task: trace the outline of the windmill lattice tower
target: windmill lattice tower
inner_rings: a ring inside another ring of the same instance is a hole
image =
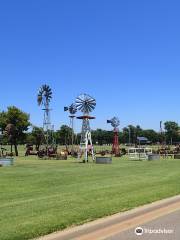
[[[88,159],[88,153],[92,152],[91,153],[93,160],[95,159],[93,146],[92,141],[90,124],[90,120],[94,119],[96,118],[89,115],[95,108],[96,104],[96,103],[95,99],[90,96],[86,94],[81,94],[80,96],[76,98],[76,103],[77,109],[81,111],[83,114],[84,115],[76,118],[82,120],[81,140],[80,145],[80,149],[82,153],[84,151],[85,160],[87,163]]]
[[[116,155],[114,156],[119,156],[120,154],[119,139],[119,131],[118,127],[120,124],[120,122],[118,118],[116,117],[112,118],[111,120],[107,120],[107,123],[110,123],[114,129],[113,145],[112,146],[112,153]]]
[[[52,92],[51,88],[48,85],[44,84],[46,85],[42,85],[38,92],[37,101],[39,106],[43,106],[45,108],[41,109],[44,111],[43,125],[43,129],[45,137],[46,145],[48,149],[49,144],[50,134],[50,133],[52,130],[52,128],[50,114],[51,109],[50,108],[50,102],[52,98]]]
[[[74,150],[74,121],[75,115],[77,111],[76,103],[75,105],[74,103],[72,104],[68,107],[64,107],[64,111],[69,111],[70,115],[69,114],[70,122],[70,128],[72,129],[71,144],[72,142],[71,154]]]

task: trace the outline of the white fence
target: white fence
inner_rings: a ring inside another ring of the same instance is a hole
[[[148,159],[148,155],[152,154],[152,149],[150,148],[129,148],[128,151],[128,155],[130,159],[143,160],[144,160]]]

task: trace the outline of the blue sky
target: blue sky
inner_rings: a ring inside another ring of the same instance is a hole
[[[52,121],[57,128],[64,123],[68,123],[67,113],[62,112],[64,105],[70,104],[81,93],[85,92],[95,97],[98,105],[93,113],[97,118],[92,123],[92,128],[110,128],[105,120],[116,115],[121,119],[121,128],[131,124],[139,124],[144,128],[150,128],[159,129],[159,120],[174,120],[179,122],[180,110],[179,106],[180,100],[180,17],[179,13],[180,5],[179,1],[153,0],[149,1],[139,0],[135,1],[108,0],[43,0],[19,1],[8,0],[0,2],[0,81],[1,85],[0,100],[0,111],[11,105],[15,105],[31,114],[31,122],[37,125],[42,125],[42,113],[36,102],[37,89],[45,82],[53,88],[52,115]],[[76,121],[76,128],[79,129],[80,122]]]

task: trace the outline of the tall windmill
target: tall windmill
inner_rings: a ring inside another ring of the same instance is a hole
[[[160,121],[160,133],[162,136],[163,132],[163,121]]]
[[[64,111],[69,111],[70,115],[69,114],[70,122],[70,128],[72,129],[71,144],[72,142],[71,155],[74,151],[74,121],[75,115],[77,111],[76,103],[75,105],[74,103],[72,104],[68,107],[64,107]]]
[[[107,123],[110,123],[114,129],[114,136],[112,149],[112,153],[116,155],[114,156],[119,156],[120,154],[119,139],[119,131],[118,126],[119,128],[120,123],[119,119],[117,117],[113,117],[111,120],[107,120]]]
[[[96,100],[92,97],[86,94],[82,94],[76,98],[76,103],[77,109],[81,111],[83,114],[84,115],[76,118],[83,120],[82,121],[82,125],[81,138],[80,147],[81,151],[84,151],[85,157],[85,161],[88,161],[88,153],[90,149],[91,151],[91,152],[93,160],[94,160],[94,154],[92,141],[90,125],[90,121],[91,119],[95,119],[95,117],[91,117],[89,114],[95,109],[96,105]]]
[[[39,106],[43,106],[45,108],[41,109],[44,111],[43,128],[44,131],[46,144],[46,145],[48,149],[50,137],[50,133],[52,130],[50,115],[50,110],[51,112],[50,106],[50,102],[52,98],[52,92],[51,88],[48,85],[44,84],[46,85],[42,85],[38,92],[37,101]]]

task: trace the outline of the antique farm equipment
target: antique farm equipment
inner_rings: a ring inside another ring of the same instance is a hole
[[[12,153],[8,153],[8,150],[3,147],[2,144],[2,140],[4,135],[2,134],[0,134],[0,167],[6,166],[10,166],[13,165],[14,161],[13,157],[12,159],[13,153],[11,152]]]
[[[37,156],[38,155],[38,151],[36,150],[34,150],[34,148],[32,144],[28,144],[27,143],[26,148],[25,156]]]

